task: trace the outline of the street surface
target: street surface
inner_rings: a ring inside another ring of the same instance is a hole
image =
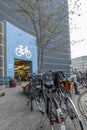
[[[5,91],[5,96],[0,97],[0,130],[50,130],[48,126],[49,122],[46,116],[46,115],[41,114],[38,110],[37,107],[36,108],[34,104],[34,111],[32,112],[30,111],[30,107],[31,106],[27,105],[27,101],[23,93],[22,87],[20,86],[16,86],[18,87],[10,88],[6,88]],[[84,126],[84,130],[87,130],[87,119],[86,119],[81,116]],[[68,124],[67,126],[67,130],[73,130],[73,129],[71,124],[72,123],[67,120]],[[73,99],[75,102],[76,105],[76,101],[78,97],[78,95],[75,95],[73,92]]]

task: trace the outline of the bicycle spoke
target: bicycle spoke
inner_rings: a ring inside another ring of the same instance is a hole
[[[62,109],[57,106],[57,104],[56,103],[58,103],[58,102],[56,102],[54,103],[54,101],[51,101],[49,102],[49,117],[52,124],[52,128],[54,128],[53,130],[65,130],[66,128],[65,128],[65,122],[64,121],[62,122],[61,119],[63,119],[63,115],[62,115],[62,118],[61,118],[61,114],[63,113],[61,111],[63,111],[61,110]],[[56,100],[57,101],[57,100]],[[58,107],[58,108],[57,107]]]
[[[35,101],[38,108],[40,112],[44,114],[45,112],[45,104],[44,99],[42,95],[40,95],[40,90],[36,90],[35,97]]]
[[[70,123],[74,126],[72,126],[72,130],[83,130],[82,122],[81,121],[79,117],[79,115],[75,106],[71,100],[72,99],[67,99],[67,103],[66,101],[67,105],[67,107],[69,118],[70,121],[71,119]]]

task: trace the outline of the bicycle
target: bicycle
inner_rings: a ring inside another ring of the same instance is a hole
[[[87,88],[87,78],[85,77],[80,77],[82,78],[78,79],[78,81],[82,86],[82,88]]]
[[[34,73],[32,73],[31,75],[30,73],[29,82],[29,83],[24,86],[22,86],[23,90],[24,93],[27,98],[27,105],[31,104],[30,105],[30,108],[32,112],[33,110],[33,101],[35,100],[36,96],[36,90],[37,92],[36,85],[36,76],[38,76]]]
[[[80,118],[80,116],[77,109],[72,100],[70,91],[72,91],[72,88],[70,88],[70,84],[72,87],[72,83],[65,79],[64,81],[57,83],[56,81],[57,85],[56,83],[57,94],[57,98],[60,104],[62,110],[65,116],[64,115],[66,122],[69,117],[69,121],[71,121],[73,126],[72,129],[75,130],[83,130],[83,127],[82,122]],[[62,73],[61,74],[62,76]]]
[[[39,106],[38,105],[40,95],[41,81],[40,79],[41,75],[39,74],[32,73],[29,79],[29,83],[25,86],[24,87],[22,86],[24,90],[24,93],[27,93],[25,94],[28,100],[27,103],[28,106],[30,103],[30,108],[32,112],[33,110],[33,102],[34,100],[38,108]],[[44,115],[44,112],[43,111],[39,111],[42,112]],[[39,87],[38,88],[38,86],[39,86]],[[41,108],[39,108],[39,109],[40,109]]]
[[[78,104],[78,108],[81,114],[86,118],[87,118],[87,90],[83,92],[79,95],[77,102]]]
[[[60,105],[61,103],[61,108],[63,112],[64,114],[65,112],[65,117],[66,121],[69,117],[70,122],[72,122],[73,128],[73,130],[83,130],[83,126],[78,112],[75,105],[74,104],[69,94],[66,93],[60,90],[61,91],[57,93],[59,93],[58,96],[60,93],[61,98],[60,101],[61,101]]]
[[[31,104],[30,105],[30,110],[33,111],[33,102],[35,98],[35,88],[33,86],[32,81],[30,82],[26,85],[24,87],[24,93],[26,93],[25,96],[26,94],[27,100],[27,105]],[[27,92],[25,92],[25,91],[26,91]]]
[[[39,101],[36,97],[36,103],[37,101],[38,108],[40,112],[46,113],[47,116],[49,120],[50,124],[50,130],[56,130],[56,128],[59,130],[66,130],[64,117],[60,106],[56,98],[55,94],[56,92],[54,88],[54,84],[52,82],[48,82],[45,84],[44,85],[42,81],[41,91],[39,99]],[[54,125],[56,124],[57,126]]]

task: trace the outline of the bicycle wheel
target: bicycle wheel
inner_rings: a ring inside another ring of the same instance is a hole
[[[30,110],[33,111],[33,101],[32,97],[28,97],[27,105],[31,104],[30,105]]]
[[[28,97],[27,105],[30,104],[30,108],[32,112],[33,110],[33,101],[35,98],[35,92],[34,88],[28,88],[28,92],[27,99]]]
[[[46,110],[45,106],[46,102],[46,100],[44,96],[44,92],[40,92],[42,91],[40,89],[36,89],[35,92],[35,101],[39,111],[43,114],[44,114]]]
[[[83,116],[87,118],[87,91],[84,91],[80,96],[79,94],[78,103],[78,108],[80,112]]]
[[[64,117],[60,107],[59,106],[59,105],[56,99],[54,97],[52,101],[50,98],[48,105],[49,109],[48,111],[48,115],[50,123],[50,130],[66,130]]]
[[[80,118],[77,110],[73,102],[70,97],[67,97],[66,101],[66,105],[68,116],[69,118],[67,123],[68,123],[70,124],[67,124],[72,126],[72,130],[83,130],[83,126]],[[69,122],[69,121],[70,121],[71,122]]]

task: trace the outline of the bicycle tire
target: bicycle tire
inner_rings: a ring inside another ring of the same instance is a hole
[[[33,101],[34,100],[30,99],[31,103],[31,111],[33,111]]]
[[[82,122],[79,116],[79,114],[73,102],[70,97],[67,97],[66,102],[66,109],[67,107],[68,116],[70,120],[68,120],[72,122],[70,122],[72,126],[72,130],[83,130],[83,127]],[[70,125],[70,124],[69,123],[69,125]]]
[[[78,104],[78,108],[81,114],[86,118],[87,118],[87,91],[84,91],[83,93],[79,95],[77,102]]]
[[[30,110],[33,111],[33,102],[32,98],[31,98],[27,96],[26,97],[28,98],[27,105],[31,104],[30,105]]]
[[[53,100],[49,100],[49,104],[48,107],[49,105],[48,115],[50,122],[50,130],[66,130],[65,121],[61,122],[63,121],[60,121],[60,116],[62,113],[62,111],[58,104],[57,100],[53,98]]]
[[[38,110],[43,114],[45,114],[46,110],[46,104],[45,106],[46,102],[45,100],[46,100],[43,94],[45,93],[43,91],[41,95],[40,96],[40,91],[41,90],[37,89],[35,91],[35,100]]]
[[[31,89],[28,89],[28,95],[26,97],[28,98],[27,105],[30,104],[30,110],[33,111],[33,101],[35,98],[35,91],[32,87]]]

